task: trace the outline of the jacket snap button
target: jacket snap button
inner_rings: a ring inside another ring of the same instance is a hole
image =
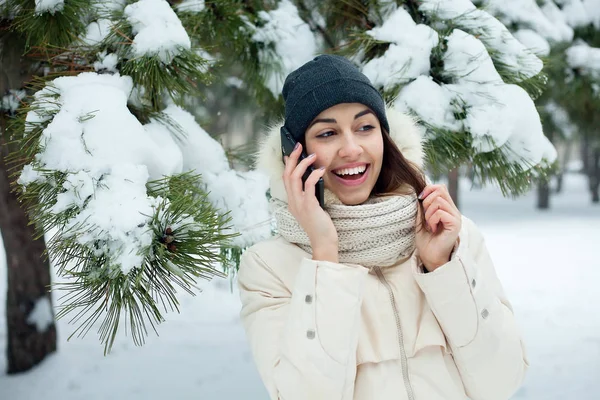
[[[483,309],[482,313],[481,314],[482,318],[486,319],[489,315],[489,311],[487,309]]]
[[[476,284],[476,280],[474,278],[471,283],[473,289],[474,287],[475,289]]]
[[[306,295],[305,300],[305,301],[307,304],[311,304],[312,302],[312,296],[310,295]]]
[[[310,339],[314,339],[315,337],[315,331],[313,330],[308,330],[307,333],[307,338]]]

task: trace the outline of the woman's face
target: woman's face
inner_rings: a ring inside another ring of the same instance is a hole
[[[312,122],[305,134],[307,154],[316,153],[315,168],[325,167],[326,172],[323,177],[326,188],[330,189],[345,205],[355,205],[360,204],[367,200],[378,179],[381,170],[383,155],[383,142],[381,128],[378,118],[368,107],[358,103],[342,103],[327,109],[320,113]]]

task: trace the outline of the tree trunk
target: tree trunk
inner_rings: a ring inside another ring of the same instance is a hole
[[[50,273],[49,262],[43,256],[45,245],[43,238],[33,241],[34,229],[28,222],[28,216],[20,204],[15,194],[11,192],[9,172],[5,163],[5,157],[10,151],[2,136],[6,129],[4,117],[0,113],[0,227],[5,249],[7,264],[7,297],[6,302],[7,346],[6,351],[8,364],[7,372],[11,374],[29,370],[50,354],[56,350],[56,332],[51,297],[48,290],[50,283]],[[5,29],[0,29],[0,94],[4,94],[9,89],[21,89],[30,76],[30,67],[23,57],[24,39]]]
[[[538,181],[537,190],[537,209],[548,209],[550,206],[550,191],[549,180],[540,178]]]
[[[600,195],[599,191],[600,187],[600,147],[596,147],[593,151],[593,155],[591,159],[590,187],[592,195],[592,203],[600,203]]]
[[[547,178],[541,177],[538,179],[537,190],[537,209],[548,209],[550,206],[550,181],[551,177],[549,175]],[[550,141],[550,142],[554,144],[554,135],[552,131],[550,131],[545,134]]]
[[[10,191],[9,176],[4,160],[6,153],[6,145],[2,143],[0,166],[0,228],[6,253],[8,289],[6,303],[6,311],[8,338],[7,345],[8,374],[28,371],[56,349],[56,333],[51,297],[48,289],[50,284],[49,263],[43,255],[45,247],[43,238],[33,240],[34,231],[32,226],[28,224],[27,214],[18,201],[15,194]],[[31,314],[35,306],[36,314]],[[35,321],[41,323],[36,325]]]
[[[459,203],[459,167],[449,170],[448,177],[448,189],[449,193],[455,204],[457,208],[460,208]]]

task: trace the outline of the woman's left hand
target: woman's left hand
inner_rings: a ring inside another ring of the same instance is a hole
[[[431,272],[448,262],[450,259],[451,253],[458,239],[462,223],[461,214],[455,205],[445,185],[428,185],[419,196],[419,200],[422,202],[425,215],[426,227],[421,227],[421,212],[420,207],[417,223],[416,245],[421,259],[427,271]]]

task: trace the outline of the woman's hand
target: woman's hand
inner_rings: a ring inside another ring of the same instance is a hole
[[[283,175],[283,180],[287,194],[289,210],[307,234],[310,240],[314,259],[334,262],[338,262],[338,237],[337,232],[330,217],[320,206],[315,194],[315,186],[318,181],[325,173],[325,168],[315,169],[306,181],[303,190],[302,177],[309,166],[315,162],[316,158],[314,153],[298,163],[298,159],[302,151],[302,146],[299,142],[290,156],[285,158],[285,169]]]
[[[426,226],[421,228],[421,211],[419,208],[419,215],[417,219],[417,227],[416,244],[421,260],[428,271],[431,272],[438,268],[449,261],[453,249],[457,241],[461,227],[462,222],[460,213],[449,194],[447,188],[443,185],[428,185],[419,196],[419,200],[422,201],[425,216]]]

